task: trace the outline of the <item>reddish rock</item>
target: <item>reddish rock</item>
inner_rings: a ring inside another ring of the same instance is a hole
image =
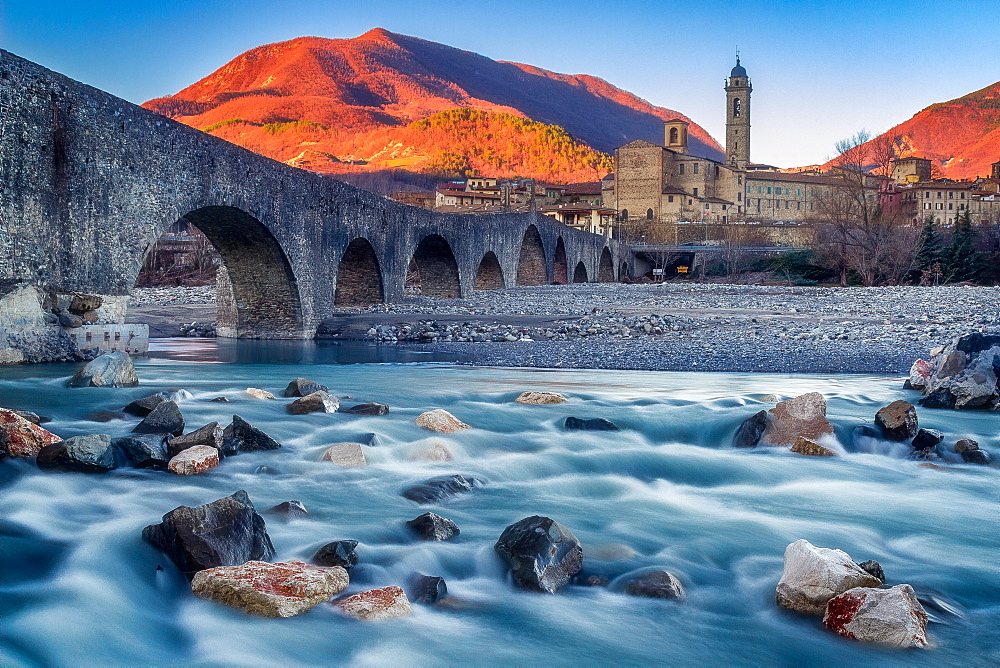
[[[845,637],[861,641],[885,644],[902,648],[927,647],[928,643],[926,632],[927,616],[910,585],[902,584],[889,589],[853,588],[831,599],[827,604],[823,622],[825,627]]]
[[[9,456],[26,458],[35,457],[43,447],[62,442],[62,438],[31,422],[12,411],[8,409],[0,408],[0,429],[6,433],[8,442],[5,447]]]
[[[419,426],[425,429],[442,433],[453,433],[465,429],[472,428],[444,409],[435,409],[421,414],[415,419],[415,423]]]
[[[922,390],[926,385],[928,379],[932,372],[932,366],[929,362],[922,359],[917,359],[911,367],[909,377],[907,381],[907,389],[911,389]]]
[[[813,392],[780,402],[770,410],[766,428],[761,438],[764,443],[777,446],[792,446],[800,435],[816,442],[823,436],[833,433],[833,427],[826,418],[826,402],[821,394]]]
[[[373,621],[384,620],[411,614],[412,610],[404,590],[397,586],[391,586],[367,591],[333,602],[345,613],[360,620]]]
[[[901,400],[897,400],[882,408],[875,414],[875,422],[887,439],[895,441],[904,441],[913,439],[918,429],[918,420],[915,408],[911,403]]]
[[[799,612],[820,615],[824,613],[828,600],[855,587],[878,587],[883,582],[863,569],[841,550],[817,547],[802,538],[787,546],[784,556],[784,566],[781,578],[776,588],[776,602],[782,607]]]
[[[272,617],[291,617],[302,613],[319,604],[329,600],[348,586],[349,580],[346,570],[339,566],[331,567],[314,566],[296,560],[286,562],[270,563],[259,561],[250,561],[241,565],[212,568],[200,571],[193,576],[192,589],[195,595],[257,615]]]
[[[201,473],[219,464],[219,451],[214,447],[203,445],[199,445],[185,449],[170,459],[167,467],[170,472],[180,475],[193,475]]]

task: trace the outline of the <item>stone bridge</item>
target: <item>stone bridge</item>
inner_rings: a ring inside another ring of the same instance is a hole
[[[46,294],[97,294],[124,307],[147,253],[166,228],[184,217],[208,237],[224,260],[219,303],[219,335],[252,338],[310,338],[321,321],[340,307],[396,301],[403,296],[408,267],[414,262],[422,295],[461,297],[479,289],[587,281],[614,281],[629,265],[625,248],[604,237],[574,230],[540,214],[444,215],[400,204],[330,178],[279,163],[174,121],[0,50],[0,285],[34,285]]]

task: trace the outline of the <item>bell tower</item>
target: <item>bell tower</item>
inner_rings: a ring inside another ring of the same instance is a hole
[[[726,162],[730,165],[739,169],[747,169],[750,163],[750,98],[752,90],[751,83],[745,68],[741,66],[738,52],[737,51],[736,64],[727,80],[725,88],[727,98],[726,133]]]

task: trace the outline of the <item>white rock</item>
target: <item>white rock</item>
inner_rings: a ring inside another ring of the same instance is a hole
[[[559,393],[549,392],[527,391],[520,394],[515,400],[517,403],[529,405],[538,405],[559,404],[567,401],[567,397]]]
[[[802,538],[787,546],[784,555],[784,569],[776,590],[776,602],[783,607],[800,612],[819,615],[824,613],[827,602],[835,596],[855,587],[879,587],[882,582],[862,569],[844,551],[817,547]]]
[[[427,430],[445,433],[453,433],[465,429],[471,428],[468,424],[464,423],[449,412],[443,409],[435,409],[421,414],[415,419],[415,423],[419,426]]]
[[[366,466],[367,462],[364,453],[362,443],[346,442],[332,445],[322,454],[322,460],[331,462],[345,468]]]
[[[168,471],[180,475],[193,475],[201,473],[219,464],[219,450],[213,447],[205,445],[199,445],[183,450],[168,461]]]
[[[432,439],[424,446],[410,454],[408,458],[412,461],[424,461],[441,462],[453,460],[453,455],[444,442],[437,439]]]
[[[926,632],[927,616],[910,585],[902,584],[888,589],[854,588],[830,600],[827,605],[823,621],[825,627],[843,636],[865,642],[880,643],[902,648],[921,648],[929,646]]]
[[[258,388],[246,388],[245,393],[250,397],[263,400],[275,400],[276,396],[269,392]]]
[[[391,586],[382,588],[366,591],[333,603],[347,614],[358,619],[369,621],[379,621],[411,614],[412,609],[404,591],[399,586]]]

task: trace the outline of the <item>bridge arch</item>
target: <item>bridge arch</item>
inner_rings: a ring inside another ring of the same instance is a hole
[[[576,266],[573,277],[573,283],[588,283],[588,275],[586,267],[584,262],[580,261]]]
[[[528,226],[522,239],[517,274],[517,284],[531,286],[542,285],[546,283],[546,264],[544,248],[538,228],[533,224]]]
[[[456,258],[446,239],[439,234],[432,234],[423,238],[415,250],[409,265],[408,273],[416,277],[415,284],[419,286],[419,293],[426,296],[437,297],[461,297],[461,286]]]
[[[385,297],[382,273],[377,255],[371,243],[365,237],[358,237],[350,242],[341,258],[337,272],[334,302],[336,306],[365,306],[385,302]]]
[[[217,332],[219,337],[240,338],[302,338],[306,328],[303,319],[300,290],[289,260],[281,246],[267,227],[249,213],[233,206],[205,206],[181,216],[205,234],[222,258],[223,270],[219,272],[217,310]],[[138,265],[134,270],[137,277],[139,269]],[[153,247],[151,243],[145,253]]]
[[[564,242],[562,236],[558,236],[554,257],[553,270],[553,283],[558,284],[565,284],[569,283],[568,274],[568,261]]]
[[[489,251],[484,256],[480,262],[475,276],[474,289],[478,290],[501,289],[505,286],[504,281],[503,271],[496,255],[493,251]]]
[[[615,275],[611,252],[608,247],[604,247],[600,257],[597,280],[600,282],[614,282],[615,278]]]

